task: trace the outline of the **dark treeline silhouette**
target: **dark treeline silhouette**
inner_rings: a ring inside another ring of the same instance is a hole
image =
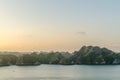
[[[76,64],[81,65],[83,64],[88,65],[107,65],[116,64],[120,64],[120,53],[116,53],[106,48],[102,48],[95,46],[84,46],[78,51],[76,51],[71,54],[68,52],[48,52],[50,53],[39,52],[41,53],[35,52],[27,54],[16,55],[12,54],[0,54],[0,66],[7,66],[11,65],[24,66],[32,65],[49,64],[53,64],[68,65],[72,65]]]

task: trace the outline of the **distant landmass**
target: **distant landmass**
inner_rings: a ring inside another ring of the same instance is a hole
[[[97,46],[84,46],[78,51],[76,51],[71,54],[68,52],[47,52],[49,53],[45,52],[31,52],[25,53],[13,52],[15,53],[9,52],[1,52],[0,57],[0,66],[8,66],[12,65],[23,66],[32,66],[30,65],[34,66],[42,64],[55,64],[60,65],[58,64],[63,65],[111,65],[120,64],[120,53],[117,53],[113,51],[106,48],[101,48]]]

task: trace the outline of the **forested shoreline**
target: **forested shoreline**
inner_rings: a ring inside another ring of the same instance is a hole
[[[0,54],[0,66],[8,66],[13,65],[22,66],[26,66],[33,65],[34,66],[42,64],[48,64],[69,65],[84,65],[82,64],[87,65],[111,65],[120,64],[120,53],[117,53],[110,50],[106,48],[101,48],[97,46],[84,46],[78,51],[76,51],[72,53],[66,52],[51,52],[47,53],[43,52],[35,52],[24,54],[18,54],[20,55],[14,54]]]

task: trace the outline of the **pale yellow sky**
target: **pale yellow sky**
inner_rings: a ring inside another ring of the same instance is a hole
[[[80,0],[80,1],[77,0],[73,1],[65,0],[67,1],[62,0],[58,1],[54,0],[53,1],[45,0],[47,1],[41,0],[35,0],[31,1],[27,0],[1,0],[0,3],[0,51],[53,51],[51,50],[58,51],[69,51],[71,52],[75,50],[79,50],[83,45],[92,45],[97,46],[106,47],[115,51],[120,51],[120,36],[119,38],[120,33],[119,29],[120,29],[119,25],[120,25],[119,21],[120,19],[120,11],[117,10],[120,8],[119,4],[116,2],[113,3],[112,1],[107,2],[101,1],[97,1],[95,2],[87,0],[87,1]]]

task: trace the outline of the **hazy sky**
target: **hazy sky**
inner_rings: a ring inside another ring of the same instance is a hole
[[[50,50],[59,51],[72,51],[80,49],[81,46],[86,45],[95,45],[103,47],[106,47],[115,51],[120,51],[120,4],[120,0],[0,0],[0,50],[3,51],[52,51]]]

